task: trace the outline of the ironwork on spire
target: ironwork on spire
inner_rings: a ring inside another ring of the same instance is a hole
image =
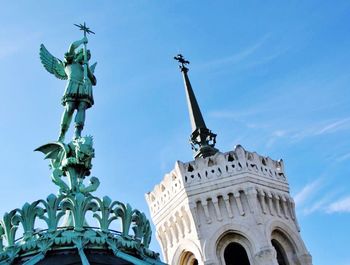
[[[185,87],[189,113],[191,123],[192,131],[190,138],[190,142],[193,150],[194,150],[194,158],[201,157],[205,158],[214,155],[219,150],[215,148],[216,138],[216,134],[213,133],[207,128],[194,93],[187,73],[188,73],[189,69],[185,66],[191,63],[185,59],[182,54],[179,54],[173,58],[179,62],[179,67],[182,73]]]

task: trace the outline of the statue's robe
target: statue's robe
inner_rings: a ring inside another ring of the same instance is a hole
[[[70,101],[79,102],[86,102],[88,108],[94,104],[92,88],[92,84],[94,84],[96,79],[88,68],[88,80],[84,84],[84,70],[83,65],[75,60],[74,54],[66,53],[65,56],[65,61],[64,63],[65,67],[65,71],[68,77],[67,83],[62,100],[63,105]]]

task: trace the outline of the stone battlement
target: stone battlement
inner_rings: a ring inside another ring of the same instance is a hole
[[[216,180],[223,179],[234,176],[240,177],[239,174],[243,177],[248,173],[253,174],[268,180],[278,182],[279,184],[288,185],[284,168],[284,164],[282,159],[277,161],[267,157],[261,156],[255,152],[246,151],[241,145],[236,145],[233,151],[223,153],[219,152],[213,156],[206,158],[198,158],[193,161],[185,163],[177,161],[174,168],[170,173],[166,174],[164,178],[159,184],[154,187],[153,191],[146,194],[146,198],[152,213],[156,212],[172,198],[178,194],[184,188],[188,188],[207,183]]]

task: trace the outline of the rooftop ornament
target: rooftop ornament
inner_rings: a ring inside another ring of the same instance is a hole
[[[104,251],[115,257],[125,260],[123,264],[164,264],[159,259],[159,254],[148,249],[151,239],[151,226],[144,213],[134,209],[128,204],[113,200],[106,196],[101,199],[92,194],[98,187],[100,183],[97,177],[90,177],[88,185],[83,182],[89,177],[94,155],[93,140],[92,136],[81,136],[85,118],[85,110],[93,105],[92,86],[97,84],[94,72],[96,64],[89,66],[90,53],[87,49],[87,34],[94,33],[84,24],[77,25],[84,33],[84,37],[80,40],[73,42],[64,57],[64,62],[50,54],[43,44],[40,48],[40,58],[45,69],[60,79],[68,80],[62,100],[64,111],[61,122],[61,129],[58,141],[51,142],[41,146],[35,150],[45,154],[45,159],[50,159],[51,177],[53,183],[57,185],[59,190],[57,195],[50,194],[45,200],[41,199],[30,203],[26,203],[21,207],[5,213],[0,222],[0,265],[17,264],[33,265],[51,263],[41,263],[47,256],[60,251],[76,251],[83,265],[90,265],[91,251]],[[68,143],[63,142],[75,109],[76,110],[74,139]],[[111,228],[120,226],[120,232]],[[38,228],[37,223],[45,227]],[[97,225],[90,225],[93,221]],[[84,47],[78,50],[80,46]]]
[[[217,153],[218,149],[215,148],[216,138],[216,134],[212,133],[206,126],[194,93],[189,79],[188,74],[189,69],[185,66],[191,63],[185,59],[182,54],[178,54],[173,58],[179,62],[179,67],[181,71],[183,76],[186,93],[189,114],[191,123],[192,131],[190,138],[190,143],[192,148],[194,152],[194,158],[202,157],[205,158],[213,155]]]

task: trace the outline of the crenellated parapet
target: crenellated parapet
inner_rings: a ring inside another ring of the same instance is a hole
[[[154,187],[154,190],[145,195],[152,214],[154,214],[170,201],[173,197],[184,189],[192,189],[199,185],[201,186],[214,182],[227,180],[229,178],[233,178],[237,179],[246,177],[248,173],[255,176],[264,181],[274,182],[281,186],[289,187],[284,169],[284,164],[283,160],[272,160],[271,158],[258,155],[256,152],[252,152],[246,151],[242,146],[237,145],[234,150],[226,153],[219,152],[212,156],[205,158],[198,158],[193,161],[185,163],[177,161],[174,168],[170,173],[166,174],[164,178],[159,184]]]
[[[147,193],[145,196],[148,204],[151,210],[151,213],[154,213],[161,209],[165,204],[171,200],[171,199],[182,191],[184,187],[184,183],[182,175],[182,171],[180,169],[180,163],[182,162],[177,161],[174,169],[170,173],[166,174],[160,184],[157,184],[152,192]]]
[[[234,174],[239,174],[245,172],[254,173],[264,178],[282,182],[283,183],[287,183],[284,167],[283,160],[275,161],[268,157],[261,156],[254,152],[246,151],[242,146],[238,145],[234,150],[226,153],[219,153],[213,156],[204,159],[202,158],[186,163],[179,162],[179,167],[184,179],[185,187],[195,183],[204,183],[210,181],[215,178],[216,179],[228,177]]]

